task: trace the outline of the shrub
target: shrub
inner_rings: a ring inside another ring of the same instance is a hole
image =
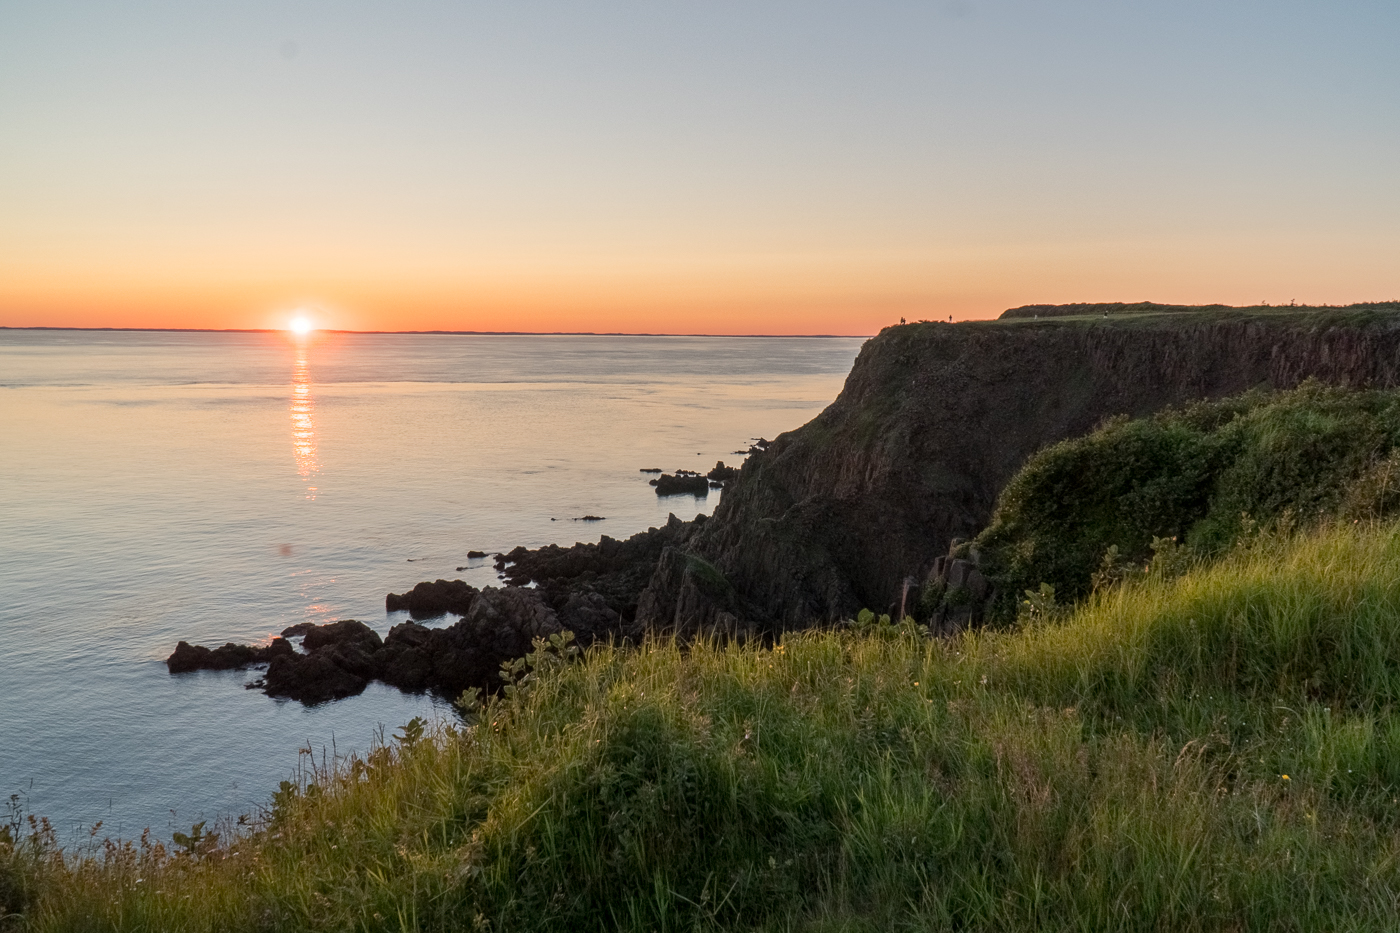
[[[1050,582],[1064,598],[1079,600],[1100,583],[1121,577],[1124,564],[1142,566],[1152,560],[1153,542],[1175,542],[1190,549],[1172,557],[1177,562],[1185,555],[1216,556],[1228,550],[1252,521],[1267,526],[1287,516],[1305,522],[1346,510],[1371,518],[1389,514],[1400,505],[1400,463],[1390,456],[1400,441],[1400,393],[1378,391],[1350,391],[1308,383],[1295,390],[1271,394],[1258,392],[1216,402],[1204,402],[1141,419],[1110,421],[1088,436],[1058,443],[1034,455],[1003,490],[988,528],[976,539],[989,575],[1000,591],[1018,593]]]

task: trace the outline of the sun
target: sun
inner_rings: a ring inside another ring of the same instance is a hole
[[[305,335],[311,332],[314,328],[313,324],[308,318],[299,315],[295,317],[289,322],[288,329],[292,332],[298,335]]]

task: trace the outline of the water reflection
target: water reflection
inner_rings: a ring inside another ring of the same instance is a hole
[[[294,365],[290,406],[292,429],[293,451],[298,474],[306,485],[306,498],[315,500],[317,491],[316,477],[320,469],[317,451],[313,416],[315,406],[309,362],[309,340],[302,338],[296,341],[296,361]]]

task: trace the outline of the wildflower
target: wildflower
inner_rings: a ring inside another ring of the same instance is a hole
[[[1283,781],[1289,781],[1291,780],[1289,776],[1290,775],[1284,774],[1280,776]]]

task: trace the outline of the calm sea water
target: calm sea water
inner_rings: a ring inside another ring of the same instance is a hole
[[[412,717],[451,714],[435,701],[372,685],[362,696],[311,708],[244,689],[251,672],[169,675],[162,662],[179,639],[208,644],[264,640],[293,622],[359,618],[383,633],[400,618],[383,611],[384,595],[439,576],[495,584],[490,561],[468,561],[465,553],[622,536],[711,509],[719,499],[657,498],[640,467],[707,469],[756,438],[798,427],[834,399],[862,341],[853,339],[312,335],[0,331],[0,797],[16,793],[70,834],[104,820],[103,833],[133,836],[148,826],[162,836],[196,822],[253,811],[295,770],[302,747],[320,754],[367,749],[380,728],[391,732]],[[600,524],[571,521],[589,514],[607,517]]]

